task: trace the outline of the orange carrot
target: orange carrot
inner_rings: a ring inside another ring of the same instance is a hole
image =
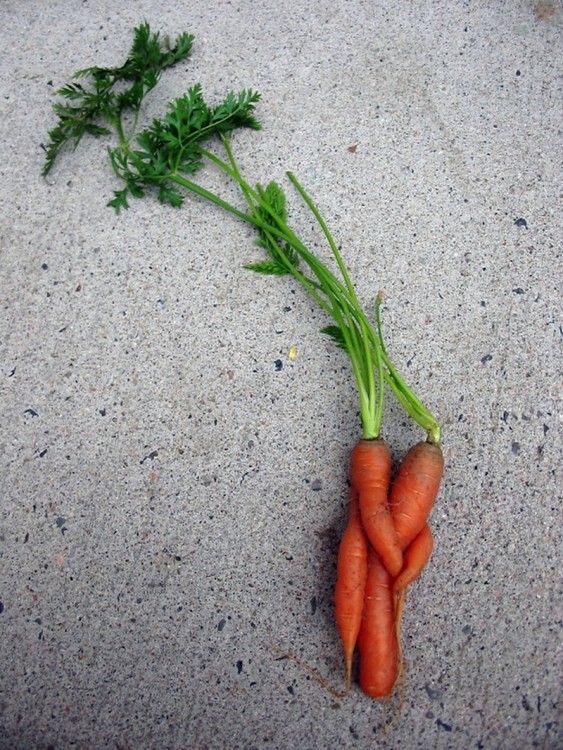
[[[408,587],[418,577],[430,558],[433,548],[433,540],[430,528],[426,523],[422,529],[407,548],[404,555],[404,564],[401,572],[394,582],[393,589],[395,594],[398,594]]]
[[[337,579],[334,598],[335,616],[344,653],[346,674],[346,690],[349,691],[351,680],[352,660],[361,624],[364,601],[364,595],[367,573],[367,540],[361,523],[357,492],[353,486],[350,490],[348,505],[348,521],[346,529],[342,537],[339,549],[337,572]]]
[[[405,550],[422,530],[426,522],[436,498],[443,474],[444,462],[442,451],[438,445],[427,442],[420,442],[409,449],[400,466],[391,488],[389,499],[390,511],[401,549]]]
[[[399,673],[399,652],[392,585],[392,578],[371,546],[368,550],[368,567],[362,623],[358,640],[360,655],[360,671],[359,680],[361,689],[368,695],[374,698],[381,698],[391,694]]]
[[[391,472],[392,459],[389,450],[382,439],[367,440],[362,439],[353,448],[351,456],[350,478],[352,486],[357,490],[362,523],[369,541],[392,576],[396,577],[402,569],[403,563],[402,551],[387,501],[387,496]]]

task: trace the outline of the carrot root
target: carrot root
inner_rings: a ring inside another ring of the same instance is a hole
[[[404,565],[401,572],[394,582],[394,590],[395,594],[399,594],[418,578],[421,572],[429,560],[433,550],[433,540],[430,528],[426,523],[420,532],[413,540],[405,552],[404,557]]]
[[[358,493],[361,518],[364,529],[370,543],[379,556],[383,564],[392,576],[396,578],[403,566],[402,550],[388,504],[388,493],[392,464],[391,455],[387,446],[381,439],[374,440],[360,440],[354,447],[351,455],[350,474],[351,483]]]
[[[377,699],[390,695],[399,675],[399,653],[394,602],[392,588],[392,578],[374,550],[370,548],[368,552],[368,571],[363,619],[358,641],[360,653],[360,686],[364,693]]]
[[[335,614],[343,648],[346,674],[346,693],[350,690],[353,656],[357,644],[360,655],[359,684],[364,693],[376,699],[387,698],[398,684],[403,672],[403,660],[400,642],[401,625],[408,585],[417,579],[430,558],[433,548],[433,539],[427,520],[439,490],[444,466],[443,453],[438,445],[422,442],[412,447],[404,457],[389,492],[391,472],[391,455],[383,440],[359,440],[352,452],[350,466],[351,486],[348,507],[348,523],[341,542],[338,560],[338,574],[335,592]]]
[[[390,511],[401,548],[405,550],[422,530],[425,525],[438,493],[444,469],[444,459],[440,446],[427,442],[420,442],[410,448],[401,463],[392,485],[389,500]]]
[[[346,692],[350,689],[353,656],[361,624],[367,571],[367,540],[361,522],[357,491],[352,487],[349,494],[348,511],[348,522],[340,544],[337,571],[337,579],[334,596],[335,616],[344,653],[346,677]]]

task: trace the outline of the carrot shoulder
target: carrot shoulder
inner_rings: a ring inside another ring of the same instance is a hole
[[[360,440],[354,447],[351,454],[350,477],[351,483],[358,493],[361,518],[364,529],[370,543],[378,554],[384,565],[394,578],[398,575],[403,565],[402,552],[388,504],[388,491],[391,473],[392,461],[390,452],[382,439]]]
[[[422,530],[425,525],[438,493],[444,469],[444,461],[442,452],[439,446],[428,442],[419,442],[410,448],[400,465],[399,469],[391,488],[389,499],[390,511],[398,537],[401,549],[405,550]]]
[[[359,678],[360,686],[364,693],[374,698],[383,698],[391,693],[396,682],[399,672],[399,652],[393,593],[392,589],[393,579],[373,549],[368,549],[368,567],[362,623],[358,640],[360,655],[360,673]]]
[[[349,690],[351,679],[352,660],[361,624],[367,571],[367,540],[361,522],[356,489],[351,488],[348,505],[348,522],[340,543],[337,568],[337,578],[334,597],[335,617],[344,653],[346,674],[346,689]]]

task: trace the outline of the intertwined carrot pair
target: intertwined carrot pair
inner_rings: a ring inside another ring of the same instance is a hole
[[[340,548],[336,594],[336,616],[344,648],[348,688],[350,684],[352,658],[357,643],[361,652],[360,683],[364,691],[374,697],[387,696],[395,684],[399,670],[398,632],[406,587],[417,577],[430,555],[433,541],[426,521],[439,487],[443,466],[438,422],[401,376],[384,347],[380,311],[383,293],[377,294],[374,326],[361,305],[340,250],[319,210],[295,175],[288,171],[287,178],[320,227],[333,256],[332,268],[325,264],[289,225],[285,192],[278,183],[251,185],[242,175],[228,135],[240,128],[260,129],[254,109],[261,96],[251,89],[228,94],[218,106],[207,105],[199,83],[190,87],[185,94],[170,103],[164,116],[141,129],[141,109],[145,96],[152,91],[164,70],[190,55],[194,36],[180,33],[172,47],[145,23],[135,29],[131,52],[123,65],[115,67],[89,67],[76,72],[72,81],[58,91],[67,102],[54,104],[59,123],[50,131],[43,174],[47,176],[65,143],[76,146],[84,135],[106,136],[113,132],[115,142],[108,150],[111,165],[122,186],[108,203],[118,212],[129,207],[129,200],[153,193],[160,202],[180,208],[187,194],[207,200],[258,230],[257,244],[266,257],[245,267],[270,277],[292,276],[318,304],[332,323],[321,330],[348,354],[358,390],[363,439],[353,448],[351,466],[350,519]],[[390,452],[380,438],[385,387],[389,388],[407,414],[428,434],[428,442],[418,444],[408,452],[389,491],[391,468]],[[207,165],[217,169],[237,185],[248,209],[244,210],[193,180],[197,172]],[[209,150],[206,145],[213,138],[221,151]]]
[[[402,462],[390,489],[392,462],[390,451],[382,439],[358,441],[351,454],[349,509],[348,523],[340,545],[335,600],[335,615],[344,651],[347,687],[350,687],[353,655],[357,644],[360,655],[359,684],[365,693],[375,698],[381,698],[391,693],[399,675],[400,659],[399,635],[402,606],[407,587],[417,578],[429,559],[433,546],[432,537],[427,520],[437,495],[443,472],[443,455],[439,445],[421,441],[409,450]]]

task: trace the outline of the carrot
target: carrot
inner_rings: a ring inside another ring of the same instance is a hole
[[[138,118],[141,102],[165,69],[189,55],[194,37],[181,33],[171,50],[160,43],[158,34],[152,34],[147,23],[137,28],[130,55],[120,68],[89,68],[78,73],[82,84],[71,83],[58,91],[71,104],[55,103],[58,125],[50,131],[43,174],[47,176],[65,143],[78,143],[85,134],[113,133],[115,140],[109,151],[110,164],[122,185],[109,203],[118,213],[129,207],[128,199],[156,193],[160,202],[180,208],[187,193],[208,201],[257,229],[257,244],[265,253],[265,257],[244,267],[275,278],[291,275],[317,303],[331,322],[321,330],[348,354],[358,393],[362,438],[352,451],[351,468],[350,518],[340,552],[335,608],[345,656],[347,687],[350,683],[352,655],[357,641],[362,655],[361,684],[366,692],[377,697],[389,693],[398,675],[398,630],[407,584],[417,575],[429,550],[426,521],[438,490],[443,469],[438,422],[403,379],[386,350],[381,326],[382,293],[376,297],[374,326],[360,302],[340,250],[321,213],[296,176],[288,172],[287,177],[319,225],[335,262],[331,271],[298,236],[289,224],[285,192],[277,182],[253,186],[242,176],[228,134],[241,127],[260,129],[254,110],[261,96],[253,89],[230,94],[215,108],[206,104],[199,84],[168,105],[165,116],[142,129]],[[432,445],[420,444],[408,452],[388,497],[391,468],[390,452],[380,439],[385,386],[389,387],[403,409],[426,432]],[[235,183],[248,207],[246,211],[195,181],[197,171],[210,164]],[[393,581],[403,589],[393,599]],[[215,137],[220,154],[208,142]]]
[[[340,543],[337,568],[337,579],[334,596],[335,616],[344,654],[346,674],[346,691],[348,692],[351,682],[352,660],[361,624],[367,571],[367,539],[361,523],[357,492],[353,486],[350,490],[348,505],[348,522]]]
[[[393,589],[396,595],[403,591],[418,577],[430,558],[433,548],[433,540],[430,528],[426,523],[422,529],[407,548],[404,555],[404,564],[401,572],[394,582]]]
[[[399,652],[392,586],[393,579],[374,550],[370,547],[368,551],[368,567],[362,623],[358,640],[360,655],[360,669],[359,680],[361,689],[368,695],[374,698],[381,698],[390,694],[397,680],[399,672]]]
[[[362,523],[369,541],[379,556],[384,565],[393,577],[398,575],[403,565],[402,551],[387,501],[387,496],[391,472],[392,461],[390,452],[382,439],[361,440],[354,446],[351,456],[350,479],[359,496],[359,504]]]
[[[428,442],[419,442],[410,448],[400,465],[399,469],[391,488],[389,499],[390,511],[401,549],[405,550],[422,530],[425,525],[438,493],[444,469],[443,455],[439,445]]]

